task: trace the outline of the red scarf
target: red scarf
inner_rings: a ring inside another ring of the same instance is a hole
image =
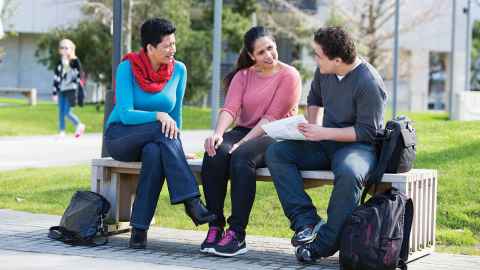
[[[174,60],[169,63],[160,65],[158,71],[154,71],[149,59],[147,55],[143,49],[138,52],[132,52],[127,54],[123,57],[122,61],[126,60],[130,61],[131,67],[136,81],[139,85],[141,89],[147,92],[153,93],[157,93],[162,91],[164,87],[170,79],[172,75],[174,67]]]

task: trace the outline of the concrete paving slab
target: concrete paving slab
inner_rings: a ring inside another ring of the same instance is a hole
[[[62,270],[66,269],[73,270],[83,270],[87,269],[94,270],[103,270],[107,269],[124,270],[189,270],[200,269],[202,268],[184,267],[179,267],[171,265],[164,265],[142,262],[136,262],[118,259],[106,259],[77,256],[48,254],[43,253],[27,252],[0,250],[0,261],[1,269],[8,270]]]
[[[46,238],[48,227],[58,224],[60,217],[52,215],[45,215],[0,209],[0,265],[0,269],[114,269],[118,270],[131,269],[235,269],[261,270],[272,269],[312,269],[339,270],[338,256],[320,260],[317,264],[309,266],[299,264],[294,257],[292,248],[289,243],[289,239],[257,236],[247,236],[246,240],[249,250],[246,254],[232,258],[221,258],[203,254],[199,252],[199,245],[205,236],[205,232],[154,227],[149,230],[149,241],[147,250],[133,250],[128,248],[129,233],[111,236],[108,245],[96,247],[74,247]],[[410,270],[444,269],[453,270],[480,270],[480,257],[436,253],[408,264]]]

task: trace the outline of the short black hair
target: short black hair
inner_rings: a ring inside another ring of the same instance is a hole
[[[146,51],[148,43],[155,47],[162,41],[163,37],[171,34],[175,33],[176,29],[173,23],[168,20],[160,18],[152,18],[144,22],[141,27],[141,40],[143,49]]]
[[[351,36],[344,30],[340,27],[325,27],[317,30],[314,35],[314,40],[317,44],[321,46],[324,53],[327,57],[331,60],[337,57],[341,58],[344,63],[348,64],[352,64],[355,60],[357,55],[355,45],[353,40]]]

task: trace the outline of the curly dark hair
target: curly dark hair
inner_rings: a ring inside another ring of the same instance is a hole
[[[150,44],[155,47],[162,42],[163,37],[172,34],[176,32],[176,28],[172,22],[168,20],[160,18],[152,18],[145,21],[142,25],[140,30],[141,34],[141,44],[144,50],[147,51],[147,45]]]
[[[325,27],[317,30],[314,34],[314,41],[319,45],[320,45],[325,55],[331,60],[337,57],[341,58],[344,63],[348,64],[352,64],[355,60],[357,55],[355,45],[353,40],[349,34],[344,30],[340,27]]]

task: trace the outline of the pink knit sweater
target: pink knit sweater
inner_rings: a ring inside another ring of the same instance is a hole
[[[229,87],[224,106],[221,110],[231,114],[234,119],[237,126],[252,128],[263,118],[273,121],[291,116],[296,114],[301,93],[301,79],[299,73],[294,67],[283,64],[281,70],[274,74],[269,76],[261,76],[252,67],[237,72],[233,78]]]

